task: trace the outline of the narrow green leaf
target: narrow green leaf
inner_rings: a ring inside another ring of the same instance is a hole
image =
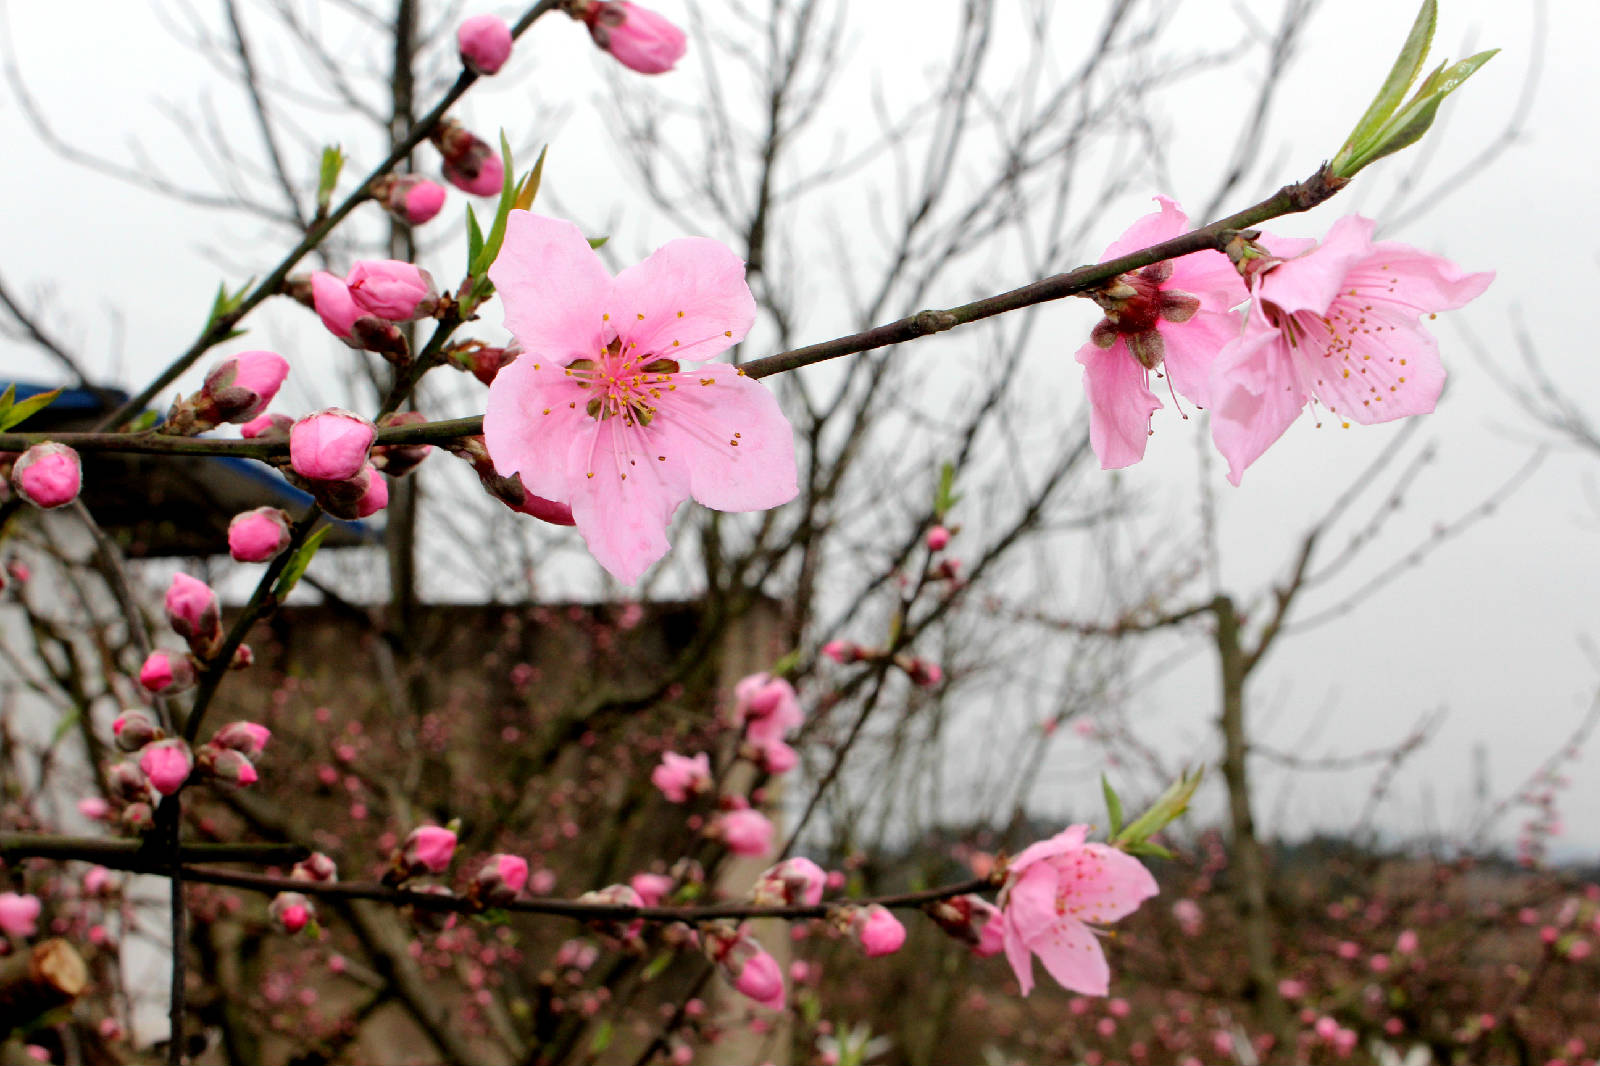
[[[1401,104],[1426,59],[1436,29],[1437,11],[1435,0],[1423,0],[1410,32],[1383,85],[1339,152],[1335,162],[1349,154],[1354,155],[1384,124]]]
[[[591,1053],[598,1055],[604,1053],[611,1044],[615,1035],[615,1024],[608,1018],[600,1024],[591,1042]]]
[[[473,262],[471,273],[475,276],[484,276],[497,257],[503,242],[508,217],[516,198],[516,184],[513,159],[508,139],[502,129],[500,140],[504,173],[502,190],[494,221],[486,238],[484,246]]]
[[[770,673],[772,677],[779,678],[787,676],[799,664],[801,657],[800,649],[794,649],[782,657],[772,666]]]
[[[1148,838],[1165,827],[1187,810],[1189,803],[1202,780],[1203,768],[1191,775],[1187,770],[1138,818],[1112,837],[1110,843],[1129,851],[1133,846],[1144,844]]]
[[[523,180],[514,200],[514,208],[524,210],[530,209],[539,190],[542,180],[542,171],[548,149],[547,144],[541,151],[533,168]]]
[[[324,148],[321,155],[319,170],[319,180],[317,193],[318,214],[326,213],[346,158],[339,145],[333,145]]]
[[[647,982],[655,979],[670,966],[675,956],[672,952],[662,952],[654,957],[641,973],[642,981]]]
[[[296,552],[280,575],[273,592],[274,598],[279,602],[285,601],[309,566],[321,543],[331,527],[325,524],[313,532]]]
[[[1375,161],[1416,143],[1430,128],[1444,99],[1500,51],[1492,49],[1467,58],[1451,66],[1442,67],[1429,76],[1409,103],[1378,132],[1364,151],[1354,157],[1343,174],[1348,176]]]
[[[128,432],[135,433],[142,432],[151,428],[158,422],[161,416],[159,411],[153,410],[143,411],[128,424]]]
[[[1107,809],[1110,827],[1108,836],[1114,838],[1120,833],[1123,823],[1123,808],[1119,797],[1109,782],[1108,778],[1102,773],[1102,790]]]
[[[467,210],[469,248],[468,253],[468,271],[469,275],[473,273],[472,267],[481,253],[484,243],[483,232],[472,207],[469,203]]]
[[[41,393],[6,407],[0,415],[0,431],[7,430],[20,423],[33,414],[47,406],[60,395],[61,389],[56,389],[45,393]],[[12,395],[13,389],[8,387],[7,396]]]
[[[1123,849],[1130,854],[1156,857],[1169,860],[1174,858],[1173,853],[1163,846],[1147,841],[1140,842],[1126,845]]]
[[[587,241],[592,250],[597,250],[605,245],[609,240],[609,235],[595,238],[588,238]]]

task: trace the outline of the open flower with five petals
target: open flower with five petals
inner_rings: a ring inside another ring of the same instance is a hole
[[[1152,413],[1164,405],[1149,388],[1149,374],[1163,367],[1173,390],[1201,408],[1209,405],[1209,368],[1221,346],[1238,333],[1238,316],[1229,310],[1246,299],[1245,287],[1226,256],[1216,251],[1200,251],[1122,275],[1090,294],[1106,313],[1076,357],[1084,367],[1084,386],[1091,405],[1089,439],[1104,469],[1124,468],[1144,458]],[[1174,201],[1158,195],[1160,210],[1138,220],[1104,252],[1102,263],[1181,235],[1189,228],[1187,218]]]
[[[517,474],[528,493],[565,505],[598,562],[622,582],[633,585],[670,548],[665,531],[678,505],[688,497],[720,511],[747,511],[776,507],[798,492],[792,431],[772,393],[730,364],[691,365],[719,354],[745,337],[757,311],[740,260],[728,247],[707,238],[685,238],[670,242],[640,263],[612,277],[574,224],[514,210],[490,276],[505,304],[505,322],[525,353],[500,371],[490,388],[484,421],[485,444],[501,477]]]

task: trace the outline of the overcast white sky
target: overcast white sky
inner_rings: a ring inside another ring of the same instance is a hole
[[[1419,713],[1443,706],[1450,715],[1440,737],[1396,790],[1393,812],[1402,828],[1463,818],[1472,746],[1486,745],[1492,784],[1502,790],[1533,768],[1573,728],[1600,676],[1582,642],[1598,636],[1600,457],[1558,449],[1506,508],[1373,597],[1362,610],[1284,645],[1253,688],[1269,742],[1279,747],[1350,752],[1400,737]],[[1453,385],[1422,434],[1438,444],[1438,460],[1414,490],[1368,572],[1401,556],[1436,523],[1454,519],[1523,465],[1540,435],[1472,357],[1467,331],[1499,365],[1515,373],[1513,322],[1519,316],[1562,388],[1600,416],[1600,368],[1594,358],[1596,100],[1600,81],[1592,56],[1600,8],[1571,0],[1550,4],[1539,95],[1519,141],[1467,185],[1392,235],[1499,277],[1473,308],[1435,323]],[[65,163],[38,142],[1,86],[0,271],[11,285],[46,298],[46,316],[115,384],[137,387],[193,337],[220,277],[236,283],[281,251],[254,243],[253,226],[177,207]],[[189,157],[180,133],[161,113],[165,103],[191,108],[209,69],[173,42],[157,14],[183,19],[175,4],[7,4],[5,29],[33,90],[62,132],[84,146],[127,160],[134,139],[181,178]],[[1413,15],[1405,3],[1339,0],[1322,9],[1279,103],[1265,156],[1283,169],[1258,175],[1261,188],[1304,176],[1337,146],[1386,68]],[[1356,475],[1394,430],[1315,431],[1306,420],[1247,474],[1242,490],[1221,487],[1225,583],[1246,593],[1286,566],[1294,533]],[[608,150],[593,117],[594,63],[581,30],[553,17],[469,108],[478,129],[526,130],[535,104],[575,108],[555,134],[550,179],[560,194],[604,217],[625,191],[562,170],[562,158]],[[1473,157],[1503,126],[1523,85],[1533,42],[1531,6],[1478,0],[1443,0],[1436,54],[1457,57],[1491,45],[1505,50],[1450,102],[1442,141],[1422,189]],[[1092,257],[1159,191],[1199,200],[1247,97],[1242,73],[1200,80],[1174,106],[1178,189],[1148,189],[1090,241]],[[1161,422],[1147,462],[1123,476],[1174,514],[1192,514],[1193,427]],[[1162,729],[1172,750],[1202,740],[1213,701],[1206,674],[1189,671],[1139,697],[1140,718]],[[1308,779],[1263,813],[1270,828],[1345,824],[1365,800],[1365,778],[1354,774],[1325,785]],[[1317,235],[1340,213],[1386,211],[1404,157],[1321,210],[1276,229]],[[1599,749],[1586,754],[1564,799],[1570,845],[1593,850],[1600,833],[1581,813],[1600,809]],[[858,60],[889,39],[914,46],[920,32],[903,5],[861,5],[852,15]],[[1095,317],[1090,307],[1059,311],[1063,383],[1076,401],[1077,372],[1069,358]],[[1199,30],[1277,5],[1179,4],[1176,17]],[[29,347],[0,338],[0,376],[49,376]],[[269,307],[256,345],[304,327],[306,317],[292,308]],[[917,19],[935,23],[955,5],[917,4]],[[225,122],[238,106],[214,89]],[[211,254],[221,248],[235,261],[225,270]],[[1322,723],[1314,744],[1303,739],[1311,721]]]

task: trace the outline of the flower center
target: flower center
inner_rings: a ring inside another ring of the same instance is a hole
[[[568,376],[576,378],[578,386],[597,392],[586,404],[586,413],[597,422],[619,416],[627,426],[648,426],[657,413],[657,406],[664,392],[676,389],[671,377],[681,369],[675,360],[630,354],[631,342],[625,345],[620,337],[612,340],[596,359],[579,359],[567,364],[565,371]]]

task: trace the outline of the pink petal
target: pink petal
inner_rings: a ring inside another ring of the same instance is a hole
[[[602,315],[611,308],[612,280],[576,224],[515,210],[509,216],[502,251],[488,271],[505,307],[504,324],[516,337],[526,352],[512,367],[528,361],[563,366],[578,358],[595,358],[609,340]],[[547,495],[530,486],[525,474],[523,483],[538,495]]]
[[[1364,424],[1372,424],[1433,411],[1446,377],[1435,340],[1416,325],[1407,311],[1377,302],[1356,307],[1354,300],[1340,298],[1325,319],[1302,313],[1294,319],[1306,331],[1298,350],[1315,393],[1335,415]],[[1332,322],[1339,335],[1334,335],[1325,323]]]
[[[566,374],[562,365],[530,351],[500,370],[487,398],[483,425],[485,444],[501,477],[519,474],[526,492],[550,501],[566,504],[571,484],[566,464],[573,440],[591,437],[597,424],[585,411],[591,393]]]
[[[1260,298],[1288,312],[1304,310],[1317,314],[1324,313],[1346,283],[1346,276],[1351,267],[1370,254],[1373,221],[1357,216],[1344,216],[1331,227],[1325,240],[1310,252],[1284,262],[1265,274],[1259,288]]]
[[[705,506],[724,511],[745,511],[772,508],[793,499],[798,493],[793,431],[771,390],[727,364],[713,363],[674,377],[677,387],[669,402],[662,402],[649,429],[667,458],[666,465],[685,471],[693,497]]]
[[[1027,996],[1034,985],[1032,970],[1032,954],[1023,939],[1021,934],[1010,921],[1002,916],[1003,944],[1006,956],[1018,980],[1022,995]]]
[[[1183,233],[1189,228],[1187,217],[1174,201],[1167,197],[1159,195],[1154,197],[1160,206],[1158,211],[1139,218],[1118,239],[1108,246],[1100,262],[1104,262],[1124,256],[1170,239]]]
[[[1176,289],[1200,297],[1202,310],[1217,312],[1227,311],[1243,303],[1249,297],[1245,285],[1237,270],[1227,256],[1215,251],[1205,251],[1191,254],[1172,261],[1173,272],[1169,279],[1161,285],[1163,289]]]
[[[1101,349],[1091,341],[1079,350],[1076,360],[1084,366],[1084,388],[1090,403],[1090,441],[1104,469],[1123,468],[1143,459],[1149,435],[1151,414],[1163,405],[1148,388],[1146,371],[1129,350],[1125,340],[1119,337],[1110,349]]]
[[[1047,840],[1031,844],[1009,862],[1009,868],[1013,875],[1019,874],[1040,861],[1082,847],[1086,840],[1089,827],[1085,824],[1075,824]]]
[[[1483,293],[1494,278],[1494,272],[1467,273],[1450,261],[1397,242],[1382,242],[1372,246],[1370,257],[1352,268],[1347,279],[1348,285],[1359,289],[1363,295],[1374,294],[1421,314],[1460,307]]]
[[[1244,470],[1277,440],[1300,413],[1307,398],[1294,369],[1288,349],[1278,329],[1257,327],[1225,345],[1213,364],[1211,384],[1211,426],[1214,443],[1229,463],[1229,481],[1238,486]]]
[[[1159,889],[1148,869],[1137,859],[1115,848],[1102,844],[1087,844],[1082,849],[1052,860],[1067,907],[1067,916],[1095,924],[1109,924],[1136,910],[1144,900],[1156,895]]]
[[[1221,348],[1238,336],[1241,326],[1239,317],[1233,313],[1215,313],[1202,310],[1186,323],[1160,323],[1157,328],[1163,339],[1165,353],[1163,365],[1173,387],[1179,394],[1201,407],[1210,407],[1210,371]]]
[[[754,322],[757,307],[745,279],[745,262],[720,242],[705,238],[684,238],[668,242],[643,261],[622,271],[615,280],[614,296],[606,310],[610,312],[619,334],[640,353],[685,360],[705,360],[743,340]]]
[[[659,461],[655,427],[625,426],[619,417],[592,423],[593,427],[571,441],[564,465],[566,481],[571,487],[570,503],[575,524],[597,561],[622,583],[634,585],[648,568],[670,550],[665,531],[677,507],[688,495],[688,472],[683,465]]]
[[[1053,978],[1066,989],[1085,995],[1105,996],[1109,989],[1109,967],[1103,950],[1095,934],[1081,922],[1062,918],[1029,940],[1028,947],[1035,953]]]

